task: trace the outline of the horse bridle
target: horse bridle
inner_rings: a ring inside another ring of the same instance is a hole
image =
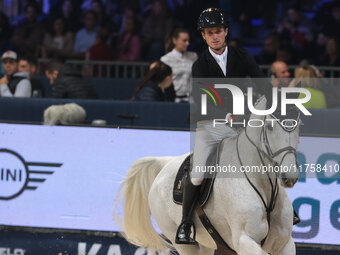
[[[274,163],[274,165],[281,165],[284,159],[288,154],[292,153],[296,156],[296,150],[294,147],[290,146],[284,147],[273,153],[271,148],[270,145],[267,133],[266,123],[262,126],[260,137],[261,144],[265,144],[266,151],[265,151],[261,148],[259,148],[256,144],[249,136],[247,132],[247,126],[245,129],[245,133],[247,138],[249,142],[251,142],[258,152],[261,160],[261,162],[263,165],[265,164],[262,155],[270,161],[270,163]],[[269,115],[274,118],[280,126],[283,129],[288,132],[291,132],[295,130],[298,125],[298,124],[292,128],[289,128],[283,127],[279,120],[273,115]],[[286,152],[279,163],[273,159],[282,153]],[[299,120],[299,114],[297,118],[297,124]],[[264,123],[265,123],[267,116],[265,116],[264,121]],[[297,165],[297,161],[296,159],[296,163]]]
[[[286,152],[278,165],[281,165],[284,159],[287,155],[291,153],[294,154],[296,165],[297,167],[298,165],[296,157],[296,150],[294,147],[290,146],[284,147],[273,153],[271,148],[270,145],[267,133],[267,130],[264,126],[261,131],[261,136],[263,132],[263,144],[265,145],[267,153],[265,155],[270,159],[277,164],[277,162],[273,160],[276,157],[280,154],[284,152]],[[283,126],[280,122],[274,115],[269,115],[274,118],[280,126],[283,129],[288,132],[292,132],[293,131],[297,128],[299,120],[299,114],[298,114],[295,126],[288,128]],[[250,139],[246,132],[246,134],[249,141]],[[267,117],[268,116],[265,116],[265,121]]]
[[[287,146],[273,153],[268,138],[266,125],[264,124],[261,130],[260,137],[261,144],[264,144],[266,151],[259,147],[249,136],[247,132],[247,127],[245,127],[245,134],[248,140],[256,149],[260,158],[262,165],[266,165],[265,162],[264,157],[268,159],[274,166],[280,166],[287,155],[293,153],[295,157],[296,166],[298,166],[296,155],[296,149],[291,146]],[[245,170],[244,172],[245,176],[248,182],[259,196],[266,210],[267,215],[268,229],[267,235],[265,237],[261,242],[262,247],[268,236],[270,228],[270,213],[274,210],[276,203],[279,190],[278,179],[278,174],[275,170],[275,183],[273,183],[269,175],[268,171],[266,171],[267,176],[271,186],[271,194],[269,204],[267,205],[264,199],[259,191],[255,186],[250,180]],[[288,132],[294,131],[298,125],[299,117],[299,113],[297,119],[297,124],[292,128],[287,128],[282,126],[282,125],[274,115],[269,115],[272,117],[279,123],[281,128]],[[236,144],[238,160],[239,160],[241,166],[243,165],[240,157],[238,140],[240,139],[238,135]],[[279,163],[273,159],[284,152],[286,152],[281,159],[280,163]],[[265,116],[263,124],[265,123],[267,116]]]

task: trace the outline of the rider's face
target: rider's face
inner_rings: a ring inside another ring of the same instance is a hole
[[[213,27],[211,28],[206,28],[201,32],[202,36],[205,40],[209,47],[213,50],[218,51],[225,47],[225,39],[228,33],[228,28],[220,27]]]

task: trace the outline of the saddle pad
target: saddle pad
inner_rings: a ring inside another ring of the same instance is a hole
[[[183,201],[183,187],[182,183],[184,183],[184,179],[190,170],[190,168],[192,164],[192,158],[193,154],[190,154],[183,162],[179,169],[175,179],[173,191],[173,201],[177,204],[178,204],[182,205]],[[201,186],[199,204],[201,205],[202,209],[208,200],[211,193],[216,175],[216,174],[207,173],[209,174],[208,178],[205,178]],[[208,160],[208,162],[213,162],[213,160]]]

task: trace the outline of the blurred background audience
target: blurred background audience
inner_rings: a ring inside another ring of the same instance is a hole
[[[255,56],[259,64],[269,65],[276,61],[283,61],[289,65],[298,64],[302,61],[306,61],[310,64],[330,66],[340,66],[339,53],[340,0],[322,0],[304,1],[298,0],[278,1],[270,1],[262,0],[254,1],[244,0],[240,1],[168,0],[133,0],[123,1],[101,0],[29,0],[25,1],[3,1],[0,16],[0,52],[13,49],[20,55],[32,54],[39,58],[62,57],[70,59],[85,59],[85,54],[96,42],[96,34],[102,27],[107,30],[106,42],[116,55],[114,59],[124,61],[151,61],[158,60],[163,55],[168,52],[165,45],[171,31],[179,27],[187,29],[190,39],[189,49],[199,54],[204,44],[196,30],[197,17],[204,8],[212,6],[222,8],[229,16],[231,27],[229,34],[230,44],[242,45]],[[272,11],[268,14],[269,5]]]
[[[31,69],[29,78],[32,84],[32,96],[43,97],[45,93],[35,74],[44,74],[46,70],[38,64],[41,60],[58,58],[64,61],[83,61],[82,70],[85,75],[96,77],[114,77],[123,72],[129,75],[133,72],[105,65],[105,61],[120,61],[129,64],[137,61],[145,62],[162,61],[172,69],[172,88],[176,93],[175,102],[186,101],[190,91],[191,65],[206,46],[196,29],[197,19],[201,11],[208,7],[218,7],[228,15],[230,23],[228,38],[228,45],[246,48],[272,77],[274,86],[283,87],[289,85],[295,66],[313,66],[322,67],[316,76],[340,78],[340,70],[333,67],[340,67],[340,0],[314,0],[310,1],[294,0],[259,0],[255,1],[249,0],[228,1],[214,0],[125,0],[27,0],[23,1],[1,1],[0,6],[0,55],[9,50],[15,51],[20,59],[17,71]],[[329,99],[332,93],[325,93],[324,86],[320,85],[328,107],[334,107],[336,103],[334,99]],[[142,71],[135,72],[134,78],[140,78],[146,73]],[[84,61],[97,61],[91,65]],[[0,73],[5,74],[2,64]],[[332,72],[327,67],[334,68]]]

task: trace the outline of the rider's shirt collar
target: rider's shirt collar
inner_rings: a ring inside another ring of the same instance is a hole
[[[227,63],[227,61],[228,47],[226,47],[223,53],[219,55],[212,51],[210,47],[208,47],[210,53],[216,61],[220,67],[226,77]]]

